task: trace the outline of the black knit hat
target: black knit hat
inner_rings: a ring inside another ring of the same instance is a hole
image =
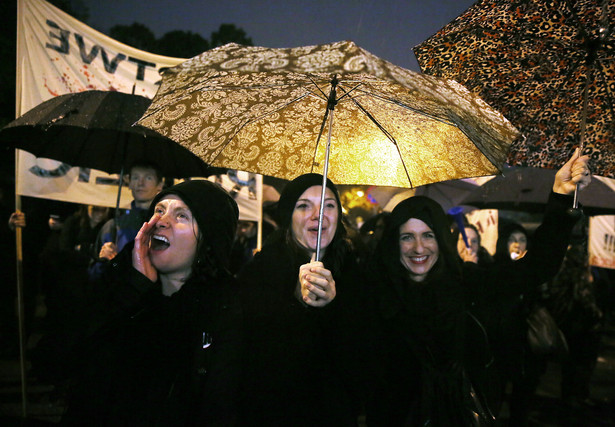
[[[207,180],[189,180],[164,189],[154,198],[150,206],[149,214],[151,218],[156,204],[164,197],[171,194],[178,195],[191,211],[199,227],[204,242],[211,250],[209,251],[224,268],[228,267],[230,259],[230,252],[235,236],[239,212],[236,201],[221,187]]]
[[[314,173],[309,173],[300,176],[288,183],[284,188],[278,202],[277,213],[277,217],[280,227],[285,228],[289,228],[291,221],[293,212],[297,201],[302,194],[309,188],[313,186],[322,186],[323,180],[323,175]],[[337,202],[338,208],[338,230],[343,229],[342,222],[342,206],[336,186],[327,177],[326,185],[333,193]]]

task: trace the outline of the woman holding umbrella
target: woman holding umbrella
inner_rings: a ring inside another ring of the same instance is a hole
[[[588,157],[575,155],[557,173],[544,221],[535,234],[535,245],[511,268],[501,269],[497,263],[488,264],[460,263],[445,212],[436,202],[426,197],[412,197],[400,203],[391,214],[389,222],[371,265],[368,290],[372,292],[373,321],[377,326],[376,332],[383,342],[374,360],[379,365],[381,374],[368,409],[369,425],[456,426],[472,426],[478,409],[471,406],[470,387],[464,368],[466,311],[470,306],[490,334],[497,321],[499,303],[533,285],[529,277],[544,281],[556,274],[565,253],[569,237],[579,215],[569,215],[570,197],[577,185],[583,189],[589,182]]]
[[[246,325],[245,333],[247,338],[245,395],[242,417],[248,425],[340,426],[356,424],[356,410],[344,386],[344,369],[350,370],[350,365],[343,366],[353,351],[349,346],[349,334],[341,334],[348,322],[345,311],[349,306],[353,285],[359,281],[355,259],[342,222],[341,204],[336,187],[330,180],[326,181],[321,243],[322,261],[315,260],[323,179],[322,175],[312,173],[300,176],[286,185],[278,202],[277,219],[279,227],[268,239],[261,250],[245,268],[239,277]]]
[[[142,426],[165,425],[234,425],[240,373],[241,313],[234,299],[233,279],[227,269],[238,216],[238,208],[234,200],[221,188],[205,179],[180,183],[164,190],[155,197],[149,209],[150,220],[143,225],[134,241],[122,250],[104,273],[93,307],[89,307],[85,316],[85,335],[77,353],[80,368],[64,422],[69,425],[127,425]]]

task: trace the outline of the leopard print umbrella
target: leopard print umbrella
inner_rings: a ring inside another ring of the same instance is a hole
[[[575,147],[579,146],[592,157],[591,166],[594,174],[615,178],[615,124],[614,120],[615,80],[615,41],[613,32],[615,20],[615,0],[571,0],[567,1],[525,0],[481,0],[430,38],[413,49],[423,73],[454,79],[476,93],[506,116],[526,137],[525,141],[518,140],[513,143],[507,160],[512,165],[558,168],[569,158]]]

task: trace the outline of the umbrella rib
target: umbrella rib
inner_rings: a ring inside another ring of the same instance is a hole
[[[364,90],[358,89],[360,91],[364,94],[380,100],[386,102],[388,102],[397,106],[413,112],[448,125],[457,127],[455,123],[451,121],[420,110],[412,107],[399,101],[380,95],[376,93],[368,92]],[[351,96],[350,98],[354,100]]]
[[[383,133],[394,145],[398,153],[409,183],[412,189],[414,187],[404,160],[398,144],[394,137],[368,112],[353,96],[342,87],[340,89],[346,93],[342,96],[347,96]]]
[[[317,140],[315,145],[313,157],[315,159],[318,148],[324,129],[329,113],[329,108],[325,108],[325,114],[322,121]],[[312,166],[310,172],[314,172],[314,163],[313,161]]]

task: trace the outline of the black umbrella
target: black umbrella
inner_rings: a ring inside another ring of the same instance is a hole
[[[502,175],[496,176],[471,192],[462,200],[460,204],[472,206],[482,209],[496,209],[520,211],[540,213],[544,211],[553,184],[556,171],[551,169],[524,167],[505,169]],[[615,190],[603,181],[609,179],[594,176],[591,182],[585,190],[579,193],[579,202],[582,206],[584,212],[589,215],[602,215],[615,214]]]
[[[207,166],[202,160],[185,148],[152,130],[134,124],[143,114],[152,101],[145,97],[118,92],[93,90],[57,96],[38,105],[0,130],[0,140],[9,143],[14,147],[30,152],[36,156],[60,161],[70,165],[100,170],[112,174],[121,173],[136,160],[154,163],[159,166],[165,177],[185,178],[209,175]]]

